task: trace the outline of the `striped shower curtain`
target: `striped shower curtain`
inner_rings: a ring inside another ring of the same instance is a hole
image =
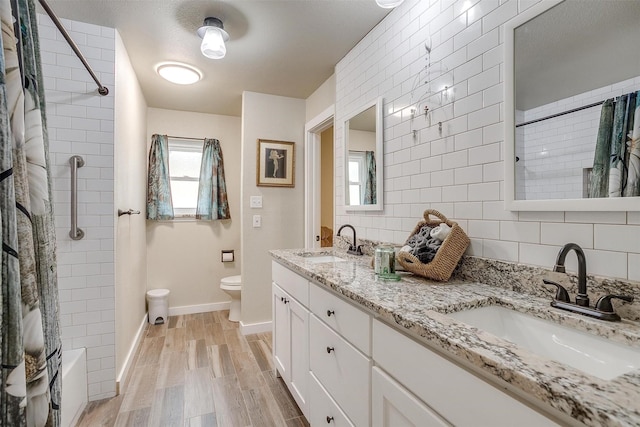
[[[0,62],[0,219],[2,230],[2,280],[0,312],[2,322],[0,352],[2,362],[0,400],[0,426],[56,426],[60,424],[61,379],[59,375],[61,348],[58,318],[58,298],[54,224],[53,217],[44,100],[34,0],[0,0],[0,17],[2,32]]]
[[[604,101],[602,108],[594,158],[594,163],[589,186],[589,197],[623,197],[640,196],[640,147],[638,141],[640,134],[640,91]]]

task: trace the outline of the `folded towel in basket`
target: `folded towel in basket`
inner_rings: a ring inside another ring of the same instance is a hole
[[[430,237],[434,238],[440,241],[440,242],[444,241],[446,237],[450,234],[451,230],[451,226],[450,228],[446,223],[441,223],[440,225],[434,228],[430,231]]]

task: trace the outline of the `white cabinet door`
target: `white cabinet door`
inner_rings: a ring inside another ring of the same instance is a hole
[[[273,358],[276,369],[286,383],[289,383],[291,378],[290,369],[291,362],[290,358],[291,352],[291,343],[288,307],[285,301],[290,298],[287,293],[282,290],[274,283],[272,285],[272,310],[274,319],[273,336]]]
[[[290,351],[289,388],[293,396],[304,415],[308,417],[308,394],[309,372],[309,358],[308,354],[309,344],[309,311],[292,298],[289,298],[288,307],[288,322],[290,326]]]
[[[374,366],[372,374],[372,427],[450,427],[451,425],[440,417],[440,416],[378,368]]]

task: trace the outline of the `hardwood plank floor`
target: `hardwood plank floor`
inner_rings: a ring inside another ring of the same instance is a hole
[[[124,393],[114,398],[89,403],[78,421],[78,427],[147,426],[176,426],[180,427],[245,426],[258,427],[283,426],[309,427],[307,422],[281,379],[275,377],[273,369],[271,332],[244,336],[238,330],[238,323],[228,321],[228,311],[171,316],[165,325],[148,325],[133,366]]]

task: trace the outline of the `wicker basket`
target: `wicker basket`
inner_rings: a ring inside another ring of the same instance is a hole
[[[399,252],[397,256],[397,260],[402,266],[406,270],[418,275],[437,281],[447,281],[450,277],[462,256],[470,243],[468,236],[456,222],[448,220],[445,216],[438,211],[429,209],[423,213],[424,220],[419,221],[410,236],[410,237],[419,232],[424,225],[432,227],[445,223],[451,228],[451,232],[445,239],[431,262],[427,264],[422,263],[419,259],[407,252]],[[439,219],[435,220],[430,219],[431,214]]]

